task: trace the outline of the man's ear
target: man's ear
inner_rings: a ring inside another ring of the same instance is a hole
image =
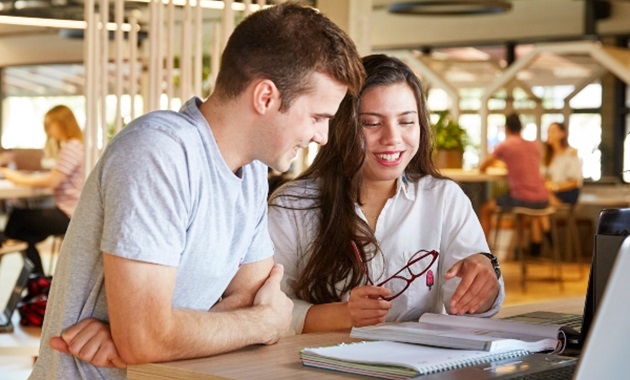
[[[279,109],[281,100],[280,97],[280,92],[272,81],[268,79],[261,79],[254,84],[253,93],[253,102],[254,108],[259,114],[264,114],[273,109]]]

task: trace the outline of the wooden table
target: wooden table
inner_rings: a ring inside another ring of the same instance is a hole
[[[469,198],[474,210],[478,215],[483,204],[494,196],[493,186],[499,185],[506,188],[504,184],[507,178],[507,171],[503,168],[490,168],[483,173],[476,169],[471,170],[457,169],[440,169],[440,173],[444,175],[458,183],[464,192]]]
[[[6,179],[0,179],[0,199],[25,198],[31,198],[35,197],[51,195],[53,191],[49,188],[43,188],[23,186],[19,186],[14,184]]]
[[[149,364],[130,366],[128,370],[128,378],[132,380],[161,379],[188,379],[192,380],[211,379],[254,379],[258,380],[273,379],[315,379],[319,380],[338,379],[365,379],[364,376],[353,375],[318,369],[303,367],[299,359],[298,353],[301,348],[337,344],[341,342],[351,342],[356,340],[349,338],[348,333],[317,333],[299,335],[285,338],[275,345],[250,347],[225,354],[212,357],[155,364]],[[540,303],[506,307],[499,314],[500,318],[518,314],[533,311],[554,311],[581,314],[583,310],[584,298],[578,297]]]
[[[440,169],[440,173],[450,178],[459,183],[471,183],[492,182],[501,181],[507,178],[507,170],[502,168],[488,168],[488,170],[483,173],[476,169],[471,170],[457,169]]]

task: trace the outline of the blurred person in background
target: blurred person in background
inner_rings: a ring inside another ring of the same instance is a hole
[[[52,235],[64,235],[67,228],[81,192],[84,179],[84,149],[82,132],[72,111],[64,105],[59,105],[49,109],[44,118],[44,127],[48,140],[58,148],[54,166],[47,173],[25,173],[6,168],[0,168],[0,172],[8,180],[17,185],[24,186],[48,188],[52,189],[54,202],[54,208],[14,208],[10,213],[4,233],[5,237],[24,241],[28,243],[27,256],[35,265],[34,272],[40,274],[44,274],[41,258],[35,245]]]
[[[479,171],[483,173],[498,160],[503,161],[507,168],[507,176],[509,188],[509,194],[499,196],[495,199],[491,199],[482,205],[480,212],[480,221],[487,239],[490,233],[492,216],[498,206],[504,208],[522,207],[534,209],[545,209],[549,204],[549,195],[545,185],[544,178],[541,173],[542,148],[539,142],[525,140],[521,135],[522,125],[518,114],[512,113],[506,117],[506,139],[495,148],[479,166]],[[542,235],[550,230],[549,219],[534,217],[531,221],[531,241],[530,254],[535,257],[540,255],[542,248]]]
[[[583,180],[582,171],[582,163],[576,149],[570,146],[568,142],[568,131],[566,126],[562,123],[554,122],[548,128],[543,161],[545,180],[545,185],[549,192],[550,196],[549,201],[552,206],[556,206],[564,203],[566,204],[575,205],[578,199]]]

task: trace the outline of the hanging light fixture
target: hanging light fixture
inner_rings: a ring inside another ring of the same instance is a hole
[[[472,15],[495,14],[504,13],[511,10],[512,6],[508,1],[504,0],[420,0],[422,1],[400,2],[389,4],[388,11],[391,13],[409,15],[432,15],[441,16],[464,15]]]

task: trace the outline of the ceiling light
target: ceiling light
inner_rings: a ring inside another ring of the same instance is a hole
[[[85,21],[78,20],[56,19],[30,17],[10,16],[0,15],[0,24],[4,24],[22,26],[45,27],[53,28],[76,29],[86,29],[87,25]],[[111,31],[115,31],[118,25],[112,22],[108,22],[105,27]],[[131,30],[131,25],[125,22],[121,27],[122,30],[127,32]]]
[[[410,15],[434,15],[438,16],[495,14],[507,12],[512,8],[511,4],[505,0],[423,0],[417,1],[392,3],[388,9],[390,13]]]
[[[224,9],[225,5],[224,1],[210,0],[199,0],[200,5],[202,8],[220,10]],[[235,2],[232,5],[232,9],[236,11],[245,11],[245,3]],[[186,0],[173,0],[174,5],[179,6],[185,6],[188,1]],[[260,6],[256,4],[249,4],[250,10],[255,11],[260,9]],[[135,2],[147,3],[151,2],[151,0],[128,0]],[[161,0],[163,4],[168,4],[170,0]],[[195,3],[190,5],[195,6]],[[268,7],[267,5],[263,7]]]

